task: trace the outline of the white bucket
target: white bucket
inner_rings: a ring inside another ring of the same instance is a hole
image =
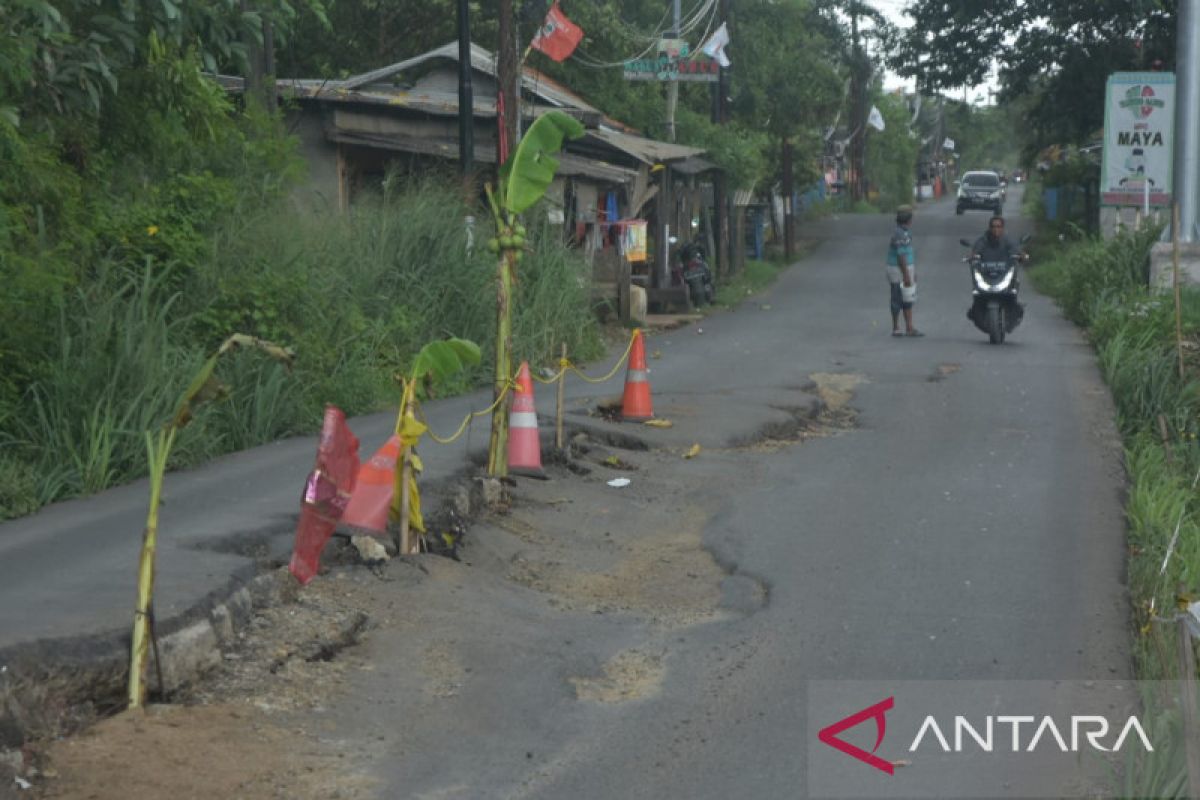
[[[917,286],[914,281],[911,285],[907,286],[901,284],[901,288],[902,302],[909,303],[915,302],[917,295]]]

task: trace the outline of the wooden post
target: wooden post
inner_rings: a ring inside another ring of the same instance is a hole
[[[1182,333],[1181,286],[1180,263],[1180,212],[1178,202],[1173,206],[1173,282],[1175,309],[1176,339],[1179,375],[1182,380],[1185,376],[1185,370]]]
[[[563,419],[564,411],[564,397],[566,370],[565,366],[560,366],[560,372],[557,390],[556,421],[556,434],[555,438],[556,448],[561,451],[564,447]],[[561,361],[565,363],[567,355],[567,346],[565,342],[561,346]],[[628,266],[627,261],[622,257],[622,261]]]
[[[621,323],[625,325],[629,324],[631,317],[631,264],[624,253],[618,253],[617,260],[617,294],[618,316]],[[565,343],[562,350],[565,358]]]
[[[343,148],[343,145],[339,143],[336,147],[337,204],[338,212],[347,212],[349,200],[348,173],[347,165]]]
[[[1186,796],[1200,799],[1200,723],[1197,712],[1197,687],[1196,664],[1190,632],[1186,621],[1181,615],[1178,620],[1179,632],[1179,663],[1181,686],[1181,700],[1183,715],[1184,750],[1186,757],[1189,790]]]

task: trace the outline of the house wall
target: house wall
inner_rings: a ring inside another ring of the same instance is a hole
[[[457,119],[452,117],[422,119],[418,118],[406,118],[402,119],[377,113],[339,108],[334,111],[334,119],[337,129],[345,131],[353,131],[384,136],[393,135],[401,135],[436,139],[457,138],[458,130]],[[476,136],[482,132],[480,126],[476,125]]]
[[[302,205],[322,209],[335,209],[338,203],[338,169],[337,146],[326,140],[321,110],[310,106],[289,114],[287,124],[299,141],[299,150],[307,165],[308,179],[293,191],[293,199]]]

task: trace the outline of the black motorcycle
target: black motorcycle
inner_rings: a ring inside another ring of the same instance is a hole
[[[676,249],[676,258],[673,270],[676,282],[687,286],[692,306],[699,307],[713,302],[715,298],[715,288],[711,270],[706,260],[705,249],[700,237],[697,237]]]
[[[1006,261],[985,261],[973,253],[962,260],[968,264],[972,279],[973,302],[967,316],[979,330],[987,334],[992,345],[1003,343],[1005,336],[1013,331],[1023,319],[1024,307],[1018,300],[1019,285],[1018,266],[1023,259],[1021,254],[1014,255]],[[972,247],[972,243],[962,238],[959,242],[966,247]],[[1021,238],[1020,243],[1025,244],[1031,237],[1027,235]]]

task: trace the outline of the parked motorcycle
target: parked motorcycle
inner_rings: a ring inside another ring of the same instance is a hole
[[[1024,306],[1018,302],[1019,282],[1017,267],[1024,257],[1018,253],[1006,261],[985,261],[973,253],[962,259],[968,264],[972,278],[973,301],[967,315],[977,328],[988,335],[991,344],[1003,343],[1006,335],[1012,332],[1023,320]],[[961,238],[960,244],[971,249],[973,243]],[[1025,235],[1019,242],[1023,245],[1032,237]]]
[[[690,300],[693,306],[698,307],[714,302],[715,296],[715,288],[711,270],[706,260],[704,244],[700,236],[697,236],[690,241],[677,248],[672,270],[674,282],[687,286]],[[670,237],[671,244],[677,243],[675,237]]]

